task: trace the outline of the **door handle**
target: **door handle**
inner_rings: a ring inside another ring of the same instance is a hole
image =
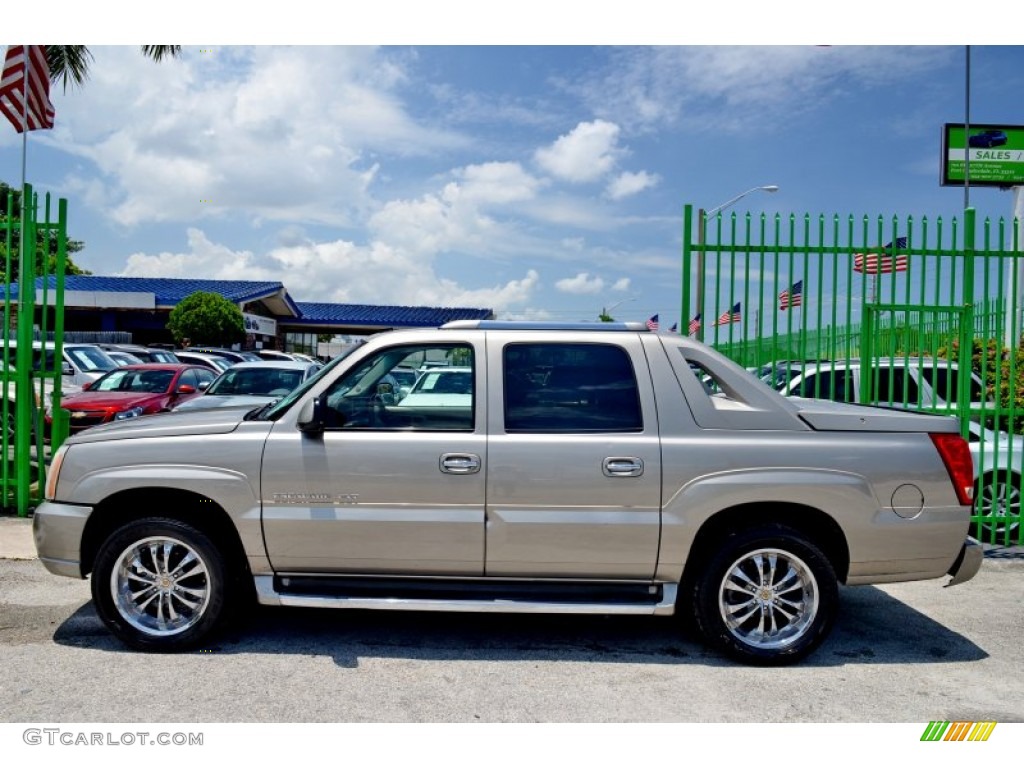
[[[481,466],[481,462],[479,456],[472,454],[464,454],[451,453],[440,456],[440,470],[445,473],[456,474],[470,474],[479,472]]]
[[[613,477],[638,477],[643,474],[644,466],[642,459],[635,457],[608,457],[603,460],[602,468],[604,476]]]

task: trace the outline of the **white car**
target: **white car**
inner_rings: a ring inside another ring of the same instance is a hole
[[[218,376],[202,395],[185,402],[172,410],[194,410],[238,406],[253,407],[268,404],[288,394],[300,384],[317,373],[320,367],[309,363],[294,361],[261,361],[236,363]]]
[[[955,400],[959,373],[957,363],[945,359],[897,356],[870,360],[872,397],[863,400],[861,392],[863,360],[858,359],[827,361],[782,361],[773,368],[768,366],[762,369],[760,379],[785,395],[848,402],[899,406],[905,403],[908,407],[953,414],[957,407]],[[970,409],[979,410],[986,405],[985,387],[979,376],[972,372],[970,376]]]
[[[1024,437],[1012,435],[987,429],[972,421],[969,425],[969,447],[973,458],[975,479],[975,504],[978,515],[1006,518],[1006,522],[981,523],[986,540],[992,535],[998,544],[1007,531],[1014,536],[1021,523],[1021,479],[1024,474]],[[979,469],[984,471],[979,478]]]
[[[419,376],[408,393],[398,402],[398,406],[407,407],[433,406],[440,407],[468,407],[472,405],[473,374],[471,367],[450,366],[446,367],[427,368],[420,372]]]

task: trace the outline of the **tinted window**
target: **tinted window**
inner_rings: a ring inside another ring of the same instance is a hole
[[[874,400],[883,403],[892,404],[915,405],[920,405],[920,396],[917,384],[913,377],[902,367],[886,367],[873,370],[873,383],[875,390]]]
[[[643,431],[643,424],[635,375],[627,352],[620,347],[603,344],[522,343],[505,346],[504,354],[505,428],[507,432],[574,433]]]
[[[941,399],[948,403],[957,403],[958,379],[958,369],[952,367],[943,361],[937,361],[934,366],[929,365],[922,368],[922,374]],[[970,402],[978,402],[984,400],[981,382],[972,375],[970,381]]]
[[[842,402],[848,402],[853,400],[853,390],[850,370],[842,370],[826,371],[806,375],[794,394],[807,398],[829,399]]]

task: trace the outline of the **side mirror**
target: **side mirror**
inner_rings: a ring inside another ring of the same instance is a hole
[[[313,435],[322,433],[324,429],[324,407],[319,398],[313,398],[305,402],[300,410],[297,422],[298,429],[303,433]]]
[[[62,365],[61,371],[63,376],[74,376],[75,372],[73,367],[70,362],[64,361]]]
[[[207,390],[212,382],[208,381],[201,381],[199,384],[199,391],[203,391]]]
[[[177,390],[177,394],[182,395],[193,394],[197,391],[195,387],[191,385],[185,384],[181,384]]]
[[[84,382],[81,386],[82,391],[86,391],[90,389],[92,385],[92,382],[86,381],[88,382]]]

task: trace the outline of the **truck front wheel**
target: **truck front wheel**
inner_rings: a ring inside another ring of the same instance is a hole
[[[781,665],[795,662],[807,656],[825,639],[834,622],[838,606],[838,582],[830,562],[816,546],[797,531],[783,526],[766,526],[729,535],[697,580],[694,591],[694,605],[698,625],[706,641],[742,662],[761,665]]]
[[[110,630],[129,647],[149,651],[175,651],[194,647],[208,637],[219,625],[225,613],[226,591],[224,559],[217,547],[206,534],[190,525],[173,519],[149,518],[129,523],[117,529],[108,537],[99,550],[91,580],[92,595],[98,614]]]

